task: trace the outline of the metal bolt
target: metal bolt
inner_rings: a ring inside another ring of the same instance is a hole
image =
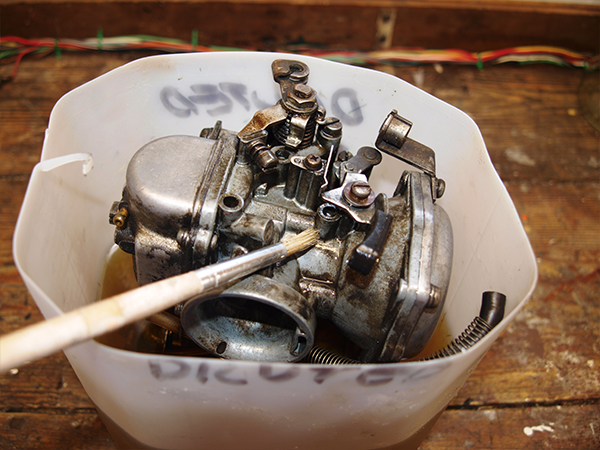
[[[327,118],[325,124],[323,125],[322,132],[326,137],[332,138],[336,138],[341,136],[342,132],[342,123],[336,118]]]
[[[268,146],[260,139],[256,139],[248,143],[247,149],[248,153],[252,156],[258,165],[265,171],[269,171],[275,169],[278,163],[278,159],[272,152]]]
[[[442,179],[437,179],[436,182],[436,190],[435,194],[436,198],[441,198],[444,194],[446,186],[445,181]]]
[[[343,190],[343,196],[351,205],[359,207],[367,207],[371,205],[374,201],[376,196],[368,183],[364,181],[357,181],[345,186]]]
[[[121,207],[118,212],[113,218],[113,224],[115,225],[117,229],[121,230],[121,229],[125,228],[127,221],[128,215],[129,213],[127,208],[123,207]]]
[[[317,109],[316,91],[309,86],[304,84],[297,84],[283,97],[283,103],[285,108],[293,112],[305,115],[314,113]]]
[[[357,199],[362,200],[366,199],[371,194],[372,190],[368,183],[362,182],[354,182],[351,187],[350,193]]]
[[[278,159],[274,156],[270,150],[263,150],[258,152],[255,156],[256,161],[261,168],[265,171],[274,170],[278,163]]]
[[[321,157],[315,154],[308,154],[304,160],[304,164],[307,169],[312,170],[316,170],[320,169],[322,165],[322,161]]]
[[[180,247],[182,248],[186,248],[190,243],[190,236],[188,231],[184,229],[180,229],[177,234],[176,240]]]
[[[174,306],[173,312],[175,316],[180,317],[181,315],[181,311],[182,311],[185,304],[185,302],[182,302]]]
[[[441,291],[437,286],[431,285],[428,302],[425,306],[429,309],[433,309],[437,307],[441,302],[442,295]]]
[[[313,89],[308,86],[304,84],[296,84],[294,87],[294,94],[300,98],[304,99],[308,99],[312,95]]]

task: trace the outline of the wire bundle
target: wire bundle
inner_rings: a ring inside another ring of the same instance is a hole
[[[358,65],[450,64],[463,64],[474,65],[482,69],[485,63],[544,63],[570,67],[576,67],[591,70],[598,68],[599,62],[599,55],[591,56],[557,47],[543,46],[526,46],[479,52],[470,52],[459,49],[442,49],[438,50],[398,48],[367,52],[343,51],[328,51],[309,49],[294,49],[293,53],[319,57],[324,59]],[[188,42],[176,39],[142,35],[103,37],[101,29],[96,37],[79,40],[75,39],[58,39],[52,38],[28,39],[12,36],[0,37],[0,63],[14,64],[11,78],[15,79],[21,60],[27,55],[40,57],[53,53],[60,57],[62,51],[106,51],[149,50],[170,53],[179,52],[242,51],[250,49],[198,45],[197,30],[192,35],[192,41]]]
[[[394,65],[407,64],[433,64],[438,63],[475,65],[482,69],[484,63],[545,63],[563,66],[576,67],[591,69],[598,67],[598,56],[593,57],[580,53],[557,47],[545,46],[524,46],[481,52],[470,52],[459,49],[448,49],[436,50],[396,48],[365,53],[347,52],[325,52],[321,53],[311,52],[312,55],[336,61],[362,65],[366,63],[371,64],[390,64]]]

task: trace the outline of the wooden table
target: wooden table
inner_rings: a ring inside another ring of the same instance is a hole
[[[580,70],[543,65],[516,66],[510,65],[477,69],[473,67],[415,67],[395,69],[397,75],[470,114],[480,126],[494,164],[514,201],[538,259],[540,278],[532,299],[495,344],[443,414],[421,447],[425,450],[444,449],[599,449],[600,441],[600,134],[583,118],[576,94],[584,73]],[[50,110],[62,95],[80,84],[141,55],[133,53],[100,54],[90,53],[23,61],[16,80],[0,86],[0,334],[43,319],[14,266],[11,239],[31,170],[38,160]],[[114,444],[62,352],[0,377],[0,449],[115,449]],[[1,66],[0,75],[7,75],[13,67]]]

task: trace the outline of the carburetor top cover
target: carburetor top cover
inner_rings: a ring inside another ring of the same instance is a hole
[[[188,337],[211,353],[224,358],[292,362],[304,360],[314,346],[317,322],[329,321],[361,349],[360,362],[394,362],[417,355],[428,342],[439,320],[450,278],[453,245],[451,224],[446,213],[435,201],[444,194],[445,183],[436,177],[435,156],[433,150],[407,137],[412,124],[393,110],[382,124],[373,146],[340,151],[343,124],[336,118],[328,116],[308,83],[309,69],[305,62],[277,59],[271,64],[274,81],[279,84],[281,98],[276,104],[256,112],[248,124],[238,132],[222,129],[220,121],[197,136],[178,135],[159,138],[143,146],[130,160],[122,199],[112,205],[110,220],[116,227],[115,242],[133,257],[137,283],[146,284],[252,251],[313,226],[319,230],[321,240],[314,248],[221,289],[189,300],[175,310]],[[400,176],[393,197],[374,192],[369,183],[370,171],[383,160],[380,150],[413,166]]]

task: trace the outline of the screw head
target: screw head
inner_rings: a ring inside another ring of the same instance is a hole
[[[322,132],[326,137],[333,138],[337,138],[341,136],[343,127],[341,122],[336,118],[331,117],[326,119],[325,123],[322,127]]]
[[[350,192],[353,197],[357,199],[362,200],[366,199],[371,194],[372,190],[368,183],[362,182],[354,182],[351,187]]]
[[[367,207],[374,203],[376,196],[369,184],[364,181],[356,181],[352,183],[346,184],[343,190],[343,195],[345,199],[349,204],[359,207]]]
[[[444,195],[446,186],[445,181],[442,179],[437,179],[436,184],[436,193],[435,191],[436,198],[440,198]]]
[[[320,156],[315,154],[308,154],[304,160],[304,164],[307,169],[312,170],[317,170],[321,168],[322,166],[322,160]]]

